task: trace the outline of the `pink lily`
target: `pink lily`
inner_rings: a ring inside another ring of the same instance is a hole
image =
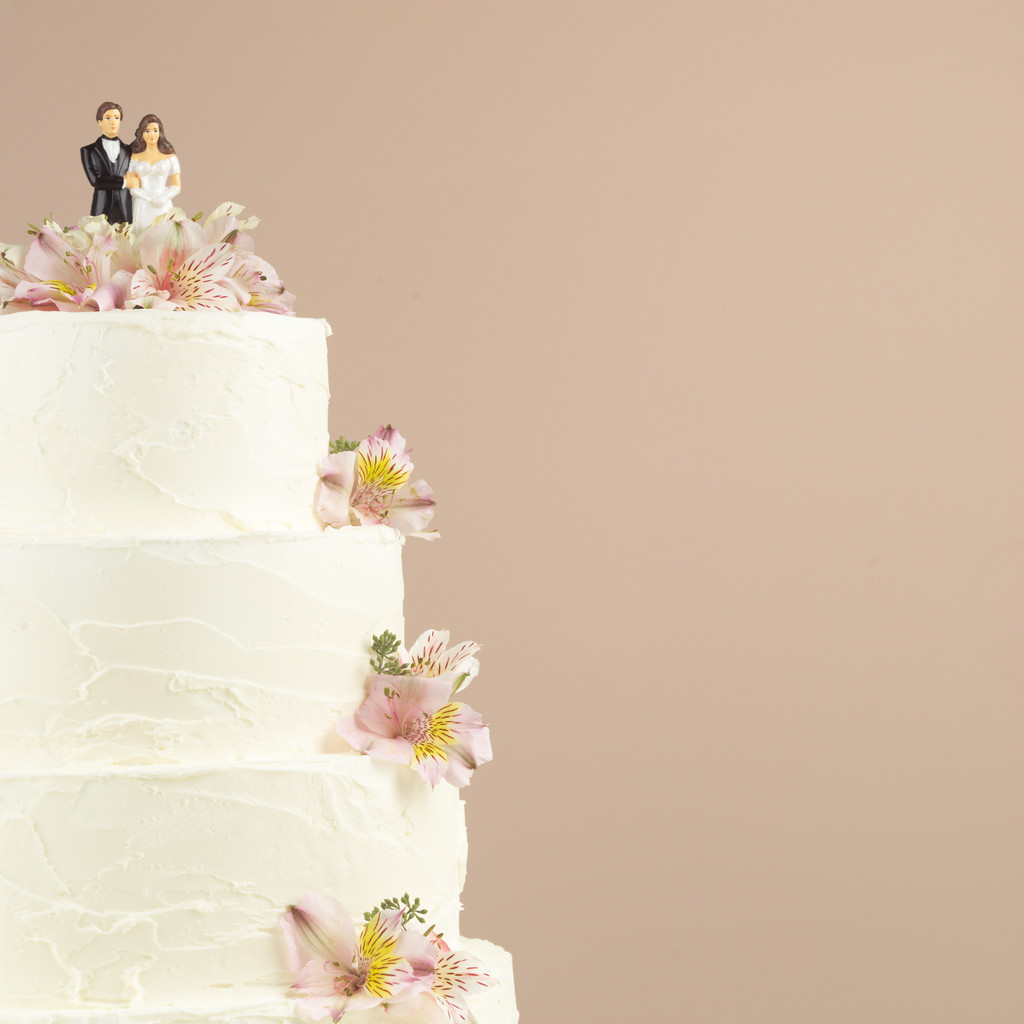
[[[376,674],[371,676],[368,695],[354,715],[342,718],[336,725],[337,732],[355,749],[370,756],[411,766],[432,788],[443,779],[457,787],[468,784],[476,767],[493,759],[489,731],[478,714],[467,705],[450,700],[456,679],[450,673],[436,677]]]
[[[258,225],[259,218],[252,216],[241,218],[243,207],[236,203],[226,202],[217,207],[205,220],[202,230],[208,244],[228,243],[235,247],[236,262],[233,273],[239,288],[246,297],[242,301],[242,307],[286,315],[294,315],[295,296],[285,289],[277,272],[271,264],[255,254],[255,246],[250,230]]]
[[[432,491],[423,480],[408,484],[413,467],[404,437],[391,426],[382,426],[354,450],[333,453],[323,459],[319,467],[321,479],[315,501],[317,512],[323,522],[330,526],[377,524],[389,525],[406,535],[435,539],[439,533],[423,530],[434,515],[435,498]]]
[[[169,219],[154,223],[141,235],[140,248],[141,267],[132,278],[130,305],[164,308],[197,309],[237,311],[247,298],[232,276],[235,259],[234,247],[229,243],[207,245],[201,228],[190,220]]]
[[[111,225],[104,216],[87,216],[80,218],[76,226],[61,230],[54,222],[47,221],[46,225],[57,230],[71,247],[89,255],[91,259],[101,267],[100,277],[105,281],[118,271],[134,272],[138,265],[130,225]]]
[[[429,942],[419,933],[405,931],[402,926],[402,910],[378,911],[357,936],[350,916],[342,904],[332,897],[319,893],[307,893],[281,917],[289,951],[291,967],[296,976],[292,991],[299,996],[304,1008],[314,1020],[329,1018],[337,1023],[347,1011],[400,1004],[429,990],[432,981],[434,956]]]
[[[112,228],[99,218],[84,218],[83,222],[101,220],[106,231],[75,229],[63,230],[52,222],[46,222],[33,239],[24,254],[20,276],[11,295],[11,302],[29,307],[80,310],[106,310],[118,308],[127,293],[131,275],[123,266],[120,249]]]
[[[411,674],[432,677],[451,674],[456,680],[452,693],[469,683],[479,673],[479,663],[475,657],[482,647],[476,642],[462,642],[448,649],[449,635],[448,630],[428,630],[421,634],[408,651],[399,650],[399,661]]]
[[[256,255],[250,231],[259,221],[256,217],[241,218],[242,206],[225,202],[212,213],[201,228],[176,207],[136,237],[130,226],[110,225],[103,216],[81,218],[75,227],[63,228],[48,219],[27,247],[0,245],[0,311],[40,308],[78,311],[129,308],[240,310],[292,314],[295,299],[284,287],[274,267]]]
[[[251,236],[248,232],[259,224],[259,218],[253,215],[241,220],[240,215],[244,208],[240,203],[224,202],[207,216],[202,228],[207,244],[214,244],[224,241],[229,241],[248,251],[254,251]]]
[[[91,285],[78,292],[73,291],[65,284],[51,281],[36,283],[25,281],[16,287],[13,302],[18,303],[23,301],[33,308],[46,308],[85,311],[105,311],[122,308],[130,290],[131,276],[127,271],[119,271],[110,282],[102,286]]]
[[[239,248],[236,252],[236,262],[233,276],[241,289],[248,297],[243,308],[285,315],[294,315],[295,296],[285,289],[277,272],[269,263],[251,252],[245,252]]]
[[[29,277],[24,270],[24,261],[27,254],[27,246],[13,245],[0,243],[0,307],[4,307],[14,299],[15,290],[20,283]]]
[[[465,997],[494,985],[496,981],[484,971],[481,963],[474,957],[466,953],[453,951],[440,936],[430,938],[437,951],[432,986],[429,995],[423,998],[425,1012],[425,1024],[468,1024],[469,1012]]]

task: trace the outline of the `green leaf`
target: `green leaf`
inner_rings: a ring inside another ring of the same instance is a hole
[[[397,655],[400,645],[398,638],[391,631],[387,630],[381,635],[372,637],[371,650],[377,657],[371,659],[371,668],[376,674],[391,675],[406,675],[410,674],[408,667],[402,665]]]
[[[407,892],[401,897],[383,899],[380,904],[364,914],[364,921],[368,922],[372,920],[375,915],[383,910],[402,910],[402,927],[407,926],[411,920],[420,923],[425,923],[427,911],[425,907],[421,907],[419,897],[412,901]],[[430,934],[435,926],[431,925],[426,934]]]
[[[354,450],[358,449],[359,441],[347,441],[343,436],[339,436],[339,438],[331,443],[329,451],[332,454]]]

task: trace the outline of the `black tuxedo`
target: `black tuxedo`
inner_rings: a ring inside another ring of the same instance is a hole
[[[124,177],[127,172],[131,158],[131,149],[119,139],[120,155],[113,166],[103,146],[103,136],[94,142],[81,148],[81,157],[84,170],[94,190],[90,214],[95,215],[105,214],[110,223],[132,222],[132,199],[130,193],[124,189]]]

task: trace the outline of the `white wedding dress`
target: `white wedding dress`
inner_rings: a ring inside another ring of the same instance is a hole
[[[140,177],[140,187],[130,190],[133,202],[133,225],[136,231],[144,230],[160,215],[169,211],[173,205],[173,200],[181,190],[178,186],[171,186],[167,184],[169,176],[180,173],[180,165],[176,154],[172,154],[166,158],[150,163],[144,160],[132,159],[128,170],[135,173]]]

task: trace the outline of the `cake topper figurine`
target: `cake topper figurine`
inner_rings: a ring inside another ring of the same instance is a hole
[[[166,137],[162,121],[156,114],[147,114],[140,121],[130,148],[132,156],[129,167],[132,176],[138,178],[139,186],[130,188],[134,214],[133,223],[136,231],[144,230],[159,216],[170,211],[173,205],[172,201],[180,192],[180,165],[173,146]]]
[[[132,221],[132,198],[129,190],[140,185],[139,176],[129,171],[131,151],[118,137],[123,113],[121,106],[109,101],[101,104],[95,116],[102,135],[94,142],[81,148],[81,160],[87,177],[94,190],[90,215],[105,215],[110,223],[126,223]]]

